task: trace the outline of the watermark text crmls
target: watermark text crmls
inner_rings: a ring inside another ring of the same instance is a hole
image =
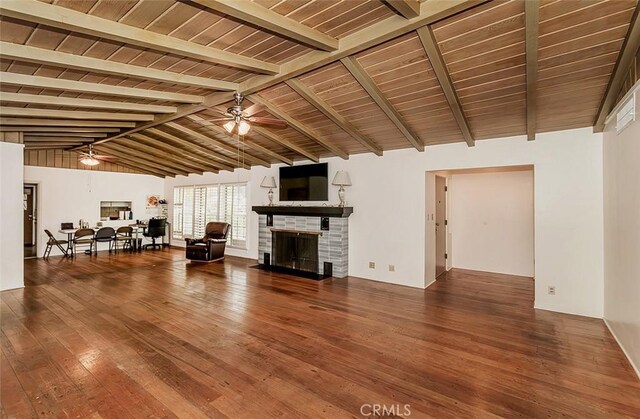
[[[366,403],[360,406],[360,414],[366,417],[409,417],[411,414],[411,406],[408,404],[390,404]]]

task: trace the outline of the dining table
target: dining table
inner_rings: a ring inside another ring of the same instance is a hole
[[[132,250],[137,251],[141,251],[142,247],[140,235],[140,231],[144,232],[147,226],[146,224],[137,224],[129,224],[128,226],[133,228],[134,238],[132,241]],[[58,232],[62,234],[67,234],[67,252],[72,252],[73,236],[80,228],[72,228],[70,229],[59,229]],[[97,226],[95,227],[88,227],[96,231],[105,226]],[[113,228],[117,230],[118,226]]]

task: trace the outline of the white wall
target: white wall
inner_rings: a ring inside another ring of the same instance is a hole
[[[44,229],[48,229],[59,239],[68,239],[58,232],[61,222],[73,222],[76,227],[80,219],[87,221],[94,227],[100,219],[100,201],[116,200],[121,201],[132,201],[133,219],[146,219],[146,196],[151,195],[163,195],[164,179],[147,175],[110,172],[24,166],[24,182],[38,184],[37,233],[37,255],[41,257],[46,246],[47,239]],[[125,221],[106,221],[103,225],[117,227],[129,223]],[[51,255],[61,254],[59,250],[54,247]],[[99,249],[107,249],[109,244],[101,243]]]
[[[422,153],[410,149],[386,152],[383,158],[368,154],[351,156],[349,160],[328,158],[330,179],[339,169],[349,170],[353,186],[347,188],[347,204],[354,206],[354,213],[350,218],[349,275],[415,287],[423,287],[434,279],[428,272],[426,241],[433,222],[426,220],[426,171],[533,164],[535,171],[535,201],[536,307],[602,318],[603,273],[602,178],[602,136],[587,128],[538,135],[537,141],[527,141],[525,136],[481,141],[471,149],[463,143],[432,146]],[[242,170],[232,173],[181,176],[165,181],[165,196],[171,201],[173,186],[242,181],[249,181],[249,205],[263,205],[267,202],[266,191],[258,186],[264,175],[278,176],[275,166],[271,168],[256,167],[249,171]],[[228,253],[257,259],[257,214],[251,213],[248,229],[248,250]],[[337,187],[330,186],[330,204],[337,204]],[[547,295],[547,285],[556,285],[556,296]],[[369,260],[376,262],[376,270],[367,268]],[[395,264],[395,272],[388,272],[388,264]]]
[[[22,177],[23,155],[23,144],[0,142],[0,268],[0,290],[19,288],[24,287],[23,274],[23,219],[24,215],[23,204],[23,182]]]
[[[614,122],[605,130],[604,139],[604,250],[605,269],[604,318],[640,376],[640,121],[637,120],[618,135],[615,131],[615,117]],[[640,119],[640,88],[637,88],[636,117]]]
[[[533,171],[509,171],[491,173],[451,174],[448,184],[447,204],[449,208],[448,232],[451,239],[451,257],[452,267],[483,271],[525,276],[534,276],[534,226]]]

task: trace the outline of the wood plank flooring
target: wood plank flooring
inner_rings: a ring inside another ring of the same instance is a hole
[[[425,291],[353,278],[329,280],[322,283],[251,269],[252,261],[229,257],[222,263],[198,265],[187,264],[181,250],[169,249],[133,254],[79,256],[75,259],[25,260],[27,287],[0,293],[2,324],[1,349],[1,413],[3,417],[229,417],[233,418],[306,417],[361,417],[372,410],[364,405],[379,404],[409,406],[411,417],[638,417],[640,413],[640,382],[602,321],[532,309],[533,281],[528,278],[453,270]]]

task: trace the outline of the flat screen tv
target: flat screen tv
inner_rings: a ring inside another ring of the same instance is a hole
[[[328,163],[320,163],[318,164],[303,165],[284,167],[280,167],[279,180],[279,201],[324,201],[328,200]]]

